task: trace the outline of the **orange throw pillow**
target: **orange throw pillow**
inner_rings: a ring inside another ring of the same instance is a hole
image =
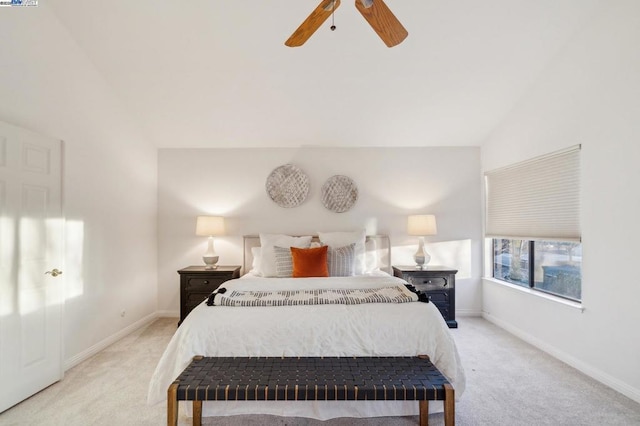
[[[328,277],[327,254],[328,246],[323,246],[321,247],[305,249],[293,247],[290,248],[292,257],[293,269],[292,275],[294,278],[309,277]]]

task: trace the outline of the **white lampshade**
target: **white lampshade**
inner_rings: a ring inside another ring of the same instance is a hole
[[[436,219],[434,215],[409,215],[408,218],[408,235],[421,236],[437,235],[437,230]]]
[[[224,226],[224,218],[217,216],[197,216],[196,233],[197,236],[217,236],[224,235],[225,231]]]

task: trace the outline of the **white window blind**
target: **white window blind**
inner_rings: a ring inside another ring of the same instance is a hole
[[[496,170],[485,173],[486,193],[486,236],[494,238],[506,238],[534,240],[581,241],[580,214],[580,145],[574,147]]]

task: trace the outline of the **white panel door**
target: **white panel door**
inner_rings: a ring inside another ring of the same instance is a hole
[[[46,273],[54,269],[62,270],[63,236],[64,223],[61,205],[61,141],[51,139],[5,123],[0,123],[0,413],[10,407],[62,378],[62,337],[61,330],[63,295],[63,275]]]

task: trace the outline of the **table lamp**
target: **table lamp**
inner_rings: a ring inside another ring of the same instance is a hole
[[[205,269],[216,269],[219,256],[214,252],[213,237],[216,236],[224,235],[224,218],[216,216],[197,216],[196,233],[197,236],[208,236],[208,243],[207,250],[202,257],[205,264]]]
[[[424,265],[428,264],[431,258],[429,254],[424,249],[424,236],[435,235],[437,234],[436,220],[434,215],[410,215],[408,218],[408,234],[414,236],[419,236],[419,244],[417,252],[413,255],[415,260],[417,269],[423,269]]]

